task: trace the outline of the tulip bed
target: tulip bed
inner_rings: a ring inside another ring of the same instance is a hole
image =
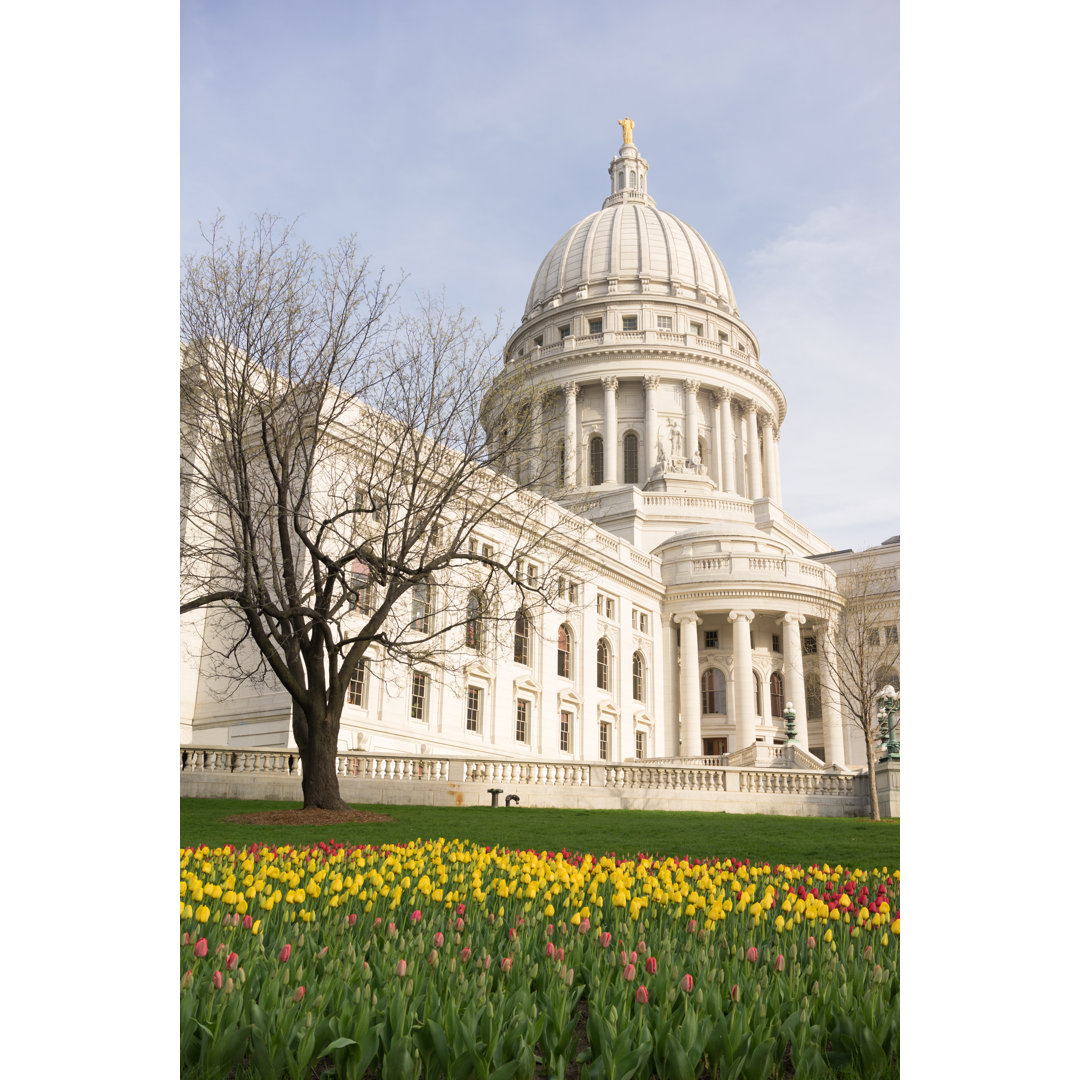
[[[750,865],[730,860],[629,859],[500,849],[443,839],[375,848],[322,843],[308,847],[188,848],[181,851],[180,1001],[182,1077],[361,1079],[365,1077],[506,1080],[538,1077],[643,1078],[889,1077],[899,1075],[899,872],[820,866]]]

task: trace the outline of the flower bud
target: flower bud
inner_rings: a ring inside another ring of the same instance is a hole
[[[649,999],[648,996],[648,991],[645,985],[639,985],[635,994],[635,999],[638,1004],[647,1004]]]
[[[778,972],[783,972],[785,967],[785,960],[783,954],[779,954],[774,963],[774,969]]]
[[[233,978],[230,976],[225,979],[224,990],[226,994],[231,994],[234,990],[235,985]]]
[[[471,948],[468,946],[466,946],[461,949],[460,956],[462,962],[467,962],[471,955]]]
[[[510,973],[512,966],[512,959],[509,957],[504,957],[501,962],[501,969],[503,973]]]
[[[462,902],[457,905],[456,912],[457,916],[461,917],[465,914],[466,908],[466,904]]]
[[[193,972],[189,969],[183,974],[181,981],[181,986],[184,988],[190,987],[193,981]]]
[[[288,961],[291,953],[291,945],[287,943],[282,948],[279,953],[279,961],[284,963]]]
[[[406,959],[402,958],[397,961],[395,970],[397,975],[400,977],[404,977],[407,972],[407,964]]]
[[[463,931],[465,926],[464,919],[460,917],[458,917],[455,923],[455,930],[459,933]]]
[[[648,956],[645,962],[645,969],[648,974],[652,975],[656,974],[658,966],[657,958],[653,956]]]
[[[564,951],[562,947],[558,947],[555,951],[554,958],[557,962],[561,963],[564,959]]]
[[[220,970],[215,970],[212,976],[212,983],[215,989],[221,989],[223,986],[223,977]]]
[[[305,997],[305,989],[302,985],[297,987],[293,994],[292,999],[293,1003],[298,1003]]]
[[[611,945],[612,936],[609,932],[605,931],[599,935],[599,942],[601,946],[606,949]]]
[[[227,957],[225,962],[227,970],[231,971],[235,969],[238,963],[238,954],[234,952],[230,952]]]
[[[434,936],[433,941],[435,948],[441,948],[443,945],[445,940],[444,936],[441,932],[437,931]]]
[[[807,945],[810,950],[814,950],[816,947],[816,941],[813,935],[809,935],[807,941]]]
[[[347,925],[351,926],[350,927],[355,925],[358,916],[354,913],[349,913],[346,918]]]
[[[636,976],[636,966],[631,963],[627,963],[623,970],[623,977],[625,981],[630,982],[634,980]]]
[[[206,938],[200,938],[195,943],[193,951],[195,957],[200,958],[206,957],[208,952],[208,943]]]
[[[689,993],[693,990],[694,982],[692,975],[688,973],[683,975],[683,977],[680,983],[680,987],[684,992]]]
[[[752,963],[756,963],[758,958],[758,953],[756,947],[751,946],[746,949],[746,959]]]
[[[428,963],[432,966],[438,966],[439,956],[437,949],[432,949],[428,956]]]
[[[741,996],[740,991],[738,984],[734,984],[731,991],[731,999],[736,1002],[740,1001]]]
[[[412,912],[410,916],[411,921],[414,925],[420,922],[422,918],[422,914],[421,911],[417,909]]]
[[[545,955],[549,958],[553,957],[555,953],[555,948],[554,944],[549,940],[545,945]]]

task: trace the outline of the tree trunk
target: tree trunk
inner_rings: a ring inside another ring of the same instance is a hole
[[[864,728],[864,738],[867,757],[868,779],[870,799],[871,819],[875,821],[880,821],[880,814],[876,784],[876,763],[873,743],[869,731]]]
[[[337,723],[330,723],[330,718],[325,712],[320,715],[306,714],[307,739],[302,746],[297,738],[303,768],[302,785],[304,800],[304,809],[314,808],[333,810],[350,810],[349,806],[340,796],[336,767],[337,741]]]

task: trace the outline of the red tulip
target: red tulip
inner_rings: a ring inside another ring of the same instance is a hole
[[[414,910],[410,916],[411,921],[415,924],[421,921],[422,918],[422,914],[420,910]]]
[[[347,917],[346,921],[350,927],[355,925],[358,916],[354,913],[350,913]]]
[[[612,936],[609,932],[605,931],[600,934],[599,941],[602,948],[607,948],[611,945]]]
[[[780,953],[777,957],[774,963],[774,969],[778,972],[784,972],[785,962],[784,956]]]
[[[564,951],[562,947],[558,947],[555,951],[554,959],[558,962],[562,962],[564,958]]]
[[[588,918],[585,918],[580,921],[578,928],[579,933],[583,934],[587,933],[590,928],[590,922]]]
[[[445,939],[442,933],[437,931],[434,936],[433,944],[436,948],[440,948],[443,946]]]
[[[208,943],[206,938],[201,938],[194,944],[194,955],[199,958],[205,957],[208,952]]]
[[[455,930],[460,933],[464,929],[465,925],[464,918],[458,917],[455,923]]]
[[[462,948],[460,955],[460,959],[464,962],[468,961],[471,955],[471,948],[467,946]]]
[[[623,973],[623,977],[625,981],[629,982],[634,980],[636,976],[636,966],[629,962],[624,968]]]
[[[193,981],[193,972],[189,968],[182,977],[181,982],[181,987],[189,987]]]
[[[810,935],[807,940],[808,948],[812,950],[816,948],[816,941],[813,935]]]
[[[553,942],[549,941],[545,945],[545,955],[549,958],[553,957],[555,953],[555,947]]]
[[[510,927],[508,931],[509,940],[512,942],[517,939],[517,933],[514,927]]]
[[[217,989],[221,989],[223,986],[223,977],[220,970],[216,970],[212,976],[212,984]]]
[[[291,953],[291,945],[287,943],[283,947],[279,953],[279,961],[283,962],[287,962]]]
[[[505,973],[510,973],[512,966],[512,959],[509,957],[504,957],[501,962],[501,970]]]
[[[695,933],[697,929],[697,924],[695,919],[689,919],[688,929],[690,933]]]
[[[681,988],[684,992],[689,993],[693,990],[694,981],[692,976],[688,973],[683,976],[680,984]]]
[[[292,997],[292,1001],[295,1003],[299,1003],[305,995],[305,988],[302,986],[298,986]]]
[[[226,969],[231,971],[236,968],[238,961],[238,955],[234,951],[228,954],[226,961]]]
[[[404,977],[407,972],[407,961],[403,958],[398,960],[395,970],[397,975],[400,977]]]
[[[464,915],[466,910],[466,906],[463,902],[458,904],[456,909],[456,913],[459,917]]]
[[[243,918],[242,923],[242,928],[247,929],[251,929],[253,922],[252,916],[250,914],[246,914]]]
[[[648,1004],[648,992],[646,986],[640,984],[636,991],[635,998],[637,1003],[642,1004]]]
[[[648,974],[652,975],[656,974],[658,966],[657,957],[651,956],[645,960],[645,969]]]
[[[752,963],[756,963],[758,956],[757,948],[751,945],[746,951],[746,959]]]

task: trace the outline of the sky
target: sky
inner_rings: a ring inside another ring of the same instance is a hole
[[[837,548],[863,549],[899,532],[899,12],[893,0],[715,0],[649,10],[618,3],[366,2],[185,2],[180,5],[180,244],[184,256],[201,251],[200,225],[222,213],[231,228],[266,210],[296,223],[300,236],[319,249],[350,233],[376,265],[408,274],[408,291],[439,293],[491,326],[499,317],[505,338],[519,322],[533,277],[544,255],[567,229],[600,206],[608,191],[607,166],[622,142],[617,120],[632,117],[635,143],[649,164],[649,191],[659,206],[695,227],[715,250],[731,278],[740,313],[760,340],[761,358],[788,398],[779,447],[785,509]]]

